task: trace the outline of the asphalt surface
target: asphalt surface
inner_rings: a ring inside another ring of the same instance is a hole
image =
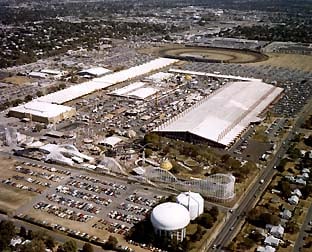
[[[232,239],[238,230],[242,221],[247,213],[254,207],[262,194],[266,189],[276,172],[273,167],[279,163],[281,158],[283,157],[287,150],[289,141],[292,139],[299,126],[303,123],[305,116],[308,113],[312,106],[312,103],[308,103],[302,111],[297,117],[296,123],[290,131],[277,151],[273,159],[268,163],[266,168],[261,171],[260,172],[259,176],[254,185],[245,195],[239,206],[235,209],[230,217],[229,217],[227,222],[223,225],[215,239],[208,248],[207,251],[223,251],[222,248],[226,246]],[[265,180],[263,184],[260,183],[261,180]]]

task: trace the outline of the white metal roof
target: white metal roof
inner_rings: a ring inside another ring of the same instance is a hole
[[[125,95],[130,92],[139,88],[140,88],[147,84],[143,82],[135,82],[122,88],[116,90],[112,92],[111,93],[111,94],[120,95]]]
[[[100,142],[102,144],[109,145],[113,147],[117,144],[123,140],[124,139],[119,138],[121,137],[113,136],[111,136],[106,138]]]
[[[99,78],[94,78],[93,80],[89,81],[69,87],[65,89],[41,97],[36,100],[53,103],[60,104],[76,99],[80,97],[94,92],[105,88],[112,85],[140,76],[167,66],[176,62],[178,60],[163,58],[158,58],[156,59],[138,66],[131,67],[131,68],[110,74],[104,76]]]
[[[134,97],[138,98],[139,99],[145,99],[150,96],[158,92],[159,90],[155,88],[151,87],[143,87],[145,88],[141,88],[129,93],[128,95]]]
[[[46,73],[38,72],[32,71],[34,72],[30,72],[28,75],[31,77],[38,78],[46,78],[47,76],[47,74]]]
[[[19,106],[11,108],[10,111],[20,112],[21,113],[30,114],[34,116],[38,116],[42,117],[51,118],[55,117],[61,114],[75,109],[67,106],[66,106],[55,104],[44,102],[34,100],[24,104],[23,104]]]
[[[122,96],[131,97],[139,99],[145,99],[150,96],[158,92],[159,90],[156,88],[152,87],[147,84],[143,82],[135,82],[131,84],[124,87],[111,92],[111,94]]]
[[[161,72],[157,72],[159,73],[156,73],[147,77],[147,79],[155,82],[160,82],[166,79],[168,79],[172,77],[173,76],[175,75],[171,73]]]
[[[246,81],[244,82],[233,82],[229,83],[201,101],[187,111],[173,118],[169,123],[165,123],[155,130],[163,132],[188,132],[201,137],[221,144],[226,146],[233,142],[246,127],[251,123],[259,120],[258,115],[271,103],[280,95],[283,89],[258,81]]]
[[[58,70],[46,69],[42,69],[40,72],[52,75],[60,75],[64,72]]]
[[[183,206],[179,204],[171,202],[167,202],[159,205],[154,208],[151,215],[151,221],[154,227],[161,230],[169,230],[167,231],[174,230],[182,229],[184,228],[189,224],[190,220],[190,216],[188,210]]]
[[[112,71],[106,68],[100,67],[94,67],[92,68],[88,68],[90,69],[83,70],[78,73],[83,74],[89,74],[95,76],[99,76],[112,72]]]

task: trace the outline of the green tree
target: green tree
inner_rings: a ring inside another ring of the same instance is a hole
[[[290,222],[288,222],[285,228],[285,232],[292,234],[297,233],[299,231],[299,227],[298,224],[292,221]]]
[[[214,222],[214,220],[212,216],[208,213],[204,213],[200,216],[199,216],[197,221],[198,223],[199,224],[204,227],[208,229],[209,229],[213,226]]]
[[[36,94],[37,97],[43,96],[43,92],[41,91],[37,91]]]
[[[268,213],[261,213],[259,217],[259,221],[263,223],[264,225],[266,224],[277,225],[279,223],[280,219],[278,216]]]
[[[25,102],[31,101],[33,97],[30,95],[26,95],[24,99]]]
[[[117,238],[111,235],[110,235],[106,243],[104,244],[103,248],[108,250],[112,250],[115,249],[118,243],[118,242]]]
[[[210,215],[213,217],[214,221],[216,221],[218,217],[219,213],[219,211],[217,207],[215,206],[213,206],[209,211]]]
[[[23,226],[21,226],[19,234],[22,238],[26,238],[27,236],[27,231],[25,227]]]
[[[46,247],[43,240],[37,239],[32,240],[31,242],[24,245],[23,246],[21,250],[21,251],[26,252],[45,252],[46,248]]]
[[[76,252],[78,248],[77,249],[77,245],[75,241],[71,240],[67,241],[61,246],[61,248],[62,250],[60,251],[65,252]]]
[[[82,249],[82,252],[93,252],[93,248],[91,244],[89,243],[85,243]]]
[[[277,188],[281,191],[284,198],[289,198],[291,195],[291,186],[289,182],[287,181],[279,181],[278,186],[277,184]]]
[[[16,233],[14,223],[10,221],[5,220],[0,222],[0,251],[2,251],[6,249],[9,245],[11,240],[15,235]]]
[[[45,240],[45,244],[47,248],[52,250],[55,246],[55,241],[51,236],[47,236]]]

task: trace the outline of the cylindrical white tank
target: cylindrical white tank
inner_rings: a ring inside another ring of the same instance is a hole
[[[190,192],[183,192],[177,196],[177,203],[181,204],[182,205],[188,209],[190,215],[190,219],[193,220],[195,219],[204,212],[204,200],[202,196],[198,193]]]
[[[186,227],[190,221],[190,216],[188,210],[183,206],[179,204],[171,202],[167,202],[159,205],[154,208],[151,215],[151,221],[154,228],[156,234],[161,237],[166,237],[172,239],[176,239],[177,241],[181,241],[185,238],[186,232]]]

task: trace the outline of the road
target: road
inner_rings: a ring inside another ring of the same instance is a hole
[[[299,234],[295,242],[295,244],[293,250],[294,251],[300,251],[300,247],[301,249],[304,243],[304,239],[303,241],[304,236],[306,236],[305,230],[309,229],[309,222],[312,221],[312,205],[310,205],[310,207],[307,213],[305,220],[300,229]]]
[[[266,168],[261,171],[259,176],[254,185],[243,197],[244,197],[239,206],[234,210],[232,214],[228,219],[228,220],[220,230],[217,236],[210,246],[207,251],[211,250],[216,251],[222,251],[222,247],[225,247],[232,239],[238,230],[241,223],[245,216],[255,205],[259,199],[259,198],[266,189],[276,172],[273,167],[278,164],[280,160],[284,155],[286,153],[289,141],[293,138],[294,134],[303,122],[305,117],[310,110],[312,106],[312,102],[309,102],[303,109],[301,113],[297,115],[297,119],[292,129],[288,133],[283,142],[280,146],[272,160],[268,163]],[[259,182],[263,179],[265,182],[262,184]],[[217,248],[213,250],[216,245]]]

